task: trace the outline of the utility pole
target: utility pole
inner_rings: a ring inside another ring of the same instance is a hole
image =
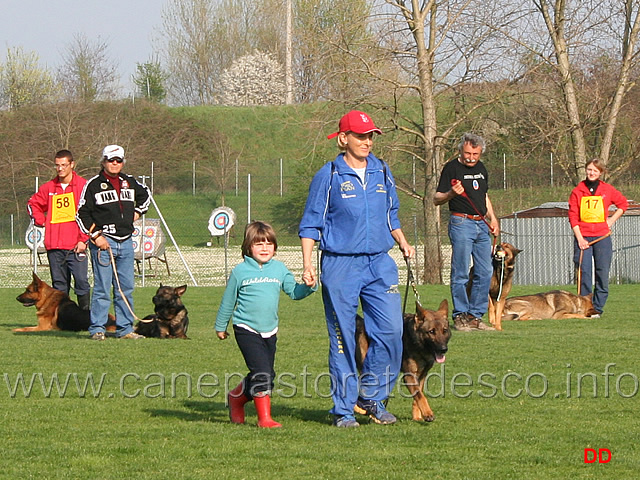
[[[286,97],[285,101],[287,105],[293,104],[293,85],[292,62],[292,22],[293,18],[292,5],[292,0],[287,0],[286,10],[287,8],[286,35],[286,60],[285,71]]]

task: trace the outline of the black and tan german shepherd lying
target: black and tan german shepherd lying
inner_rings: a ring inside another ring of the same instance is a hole
[[[189,319],[187,310],[182,302],[181,297],[187,289],[187,285],[177,287],[165,286],[161,284],[152,300],[153,301],[155,314],[147,316],[136,324],[135,332],[146,337],[157,338],[176,338],[187,339],[187,332],[189,324]]]
[[[592,302],[592,294],[581,296],[562,290],[555,290],[549,292],[513,297],[507,299],[505,303],[504,314],[501,320],[528,320],[551,319],[588,318],[597,313]]]
[[[434,363],[444,363],[451,334],[448,318],[448,303],[446,299],[441,302],[438,311],[426,310],[416,301],[416,314],[405,314],[403,325],[403,351],[401,368],[404,382],[413,398],[412,411],[412,420],[432,422],[435,418],[424,392],[424,385],[428,372],[432,367]],[[366,333],[363,318],[357,315],[356,324],[356,363],[361,371],[368,348],[370,340]]]
[[[39,278],[37,274],[33,273],[31,282],[23,293],[15,299],[26,307],[35,306],[38,324],[34,326],[19,328],[12,330],[16,332],[49,331],[53,330],[80,331],[88,330],[90,323],[90,312],[79,308],[77,304],[64,292],[53,288]],[[106,331],[115,331],[115,318],[110,313]]]

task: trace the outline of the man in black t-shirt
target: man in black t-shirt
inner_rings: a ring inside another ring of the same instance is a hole
[[[487,311],[489,290],[492,273],[491,244],[489,232],[495,236],[499,235],[499,224],[488,195],[488,173],[480,158],[485,149],[485,140],[477,135],[465,132],[459,144],[459,156],[444,166],[433,200],[435,205],[441,205],[448,202],[450,213],[448,232],[452,247],[450,288],[453,302],[453,314],[454,328],[459,331],[484,330],[495,330],[480,319]],[[471,257],[474,267],[471,293],[467,294]]]

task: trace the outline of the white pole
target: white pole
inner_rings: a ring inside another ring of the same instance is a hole
[[[506,190],[506,154],[503,153],[503,189]]]
[[[151,194],[150,199],[156,210],[160,219],[178,254],[190,277],[194,284],[194,286],[198,286],[198,285],[178,245],[173,236],[171,231],[168,226],[154,198]]]
[[[195,180],[196,182],[195,164],[195,160],[193,161],[192,174],[192,195],[195,196],[196,189]]]
[[[11,244],[13,247],[14,243],[14,215],[12,214],[10,215],[11,221]]]
[[[35,226],[35,223],[32,218],[31,223],[33,230],[33,272],[37,274],[38,254],[37,249],[38,251],[38,245],[37,230]],[[35,178],[35,192],[37,192],[39,188],[39,178],[37,175]]]
[[[284,159],[280,158],[280,195],[282,198],[283,194],[283,160]]]
[[[285,102],[288,106],[293,103],[293,85],[292,62],[292,40],[293,36],[292,29],[293,19],[292,4],[292,0],[287,0],[286,31],[286,41],[285,64],[285,75],[286,95]]]
[[[248,194],[247,207],[247,223],[251,223],[251,176],[252,175],[248,174],[247,187]]]
[[[551,151],[550,158],[550,181],[552,188],[554,183],[553,178],[554,173],[553,168],[553,154]]]
[[[154,163],[152,160],[151,165],[151,172],[150,177],[151,183],[150,188],[152,195],[154,191]]]
[[[235,164],[235,195],[238,196],[238,172],[239,174],[238,167],[238,159],[236,159]]]

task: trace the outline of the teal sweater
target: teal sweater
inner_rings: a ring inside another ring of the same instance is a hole
[[[278,308],[281,289],[293,300],[299,300],[306,297],[317,290],[317,286],[311,287],[296,282],[293,275],[282,262],[273,259],[266,263],[261,265],[251,257],[245,256],[244,261],[236,266],[232,271],[217,314],[215,325],[215,331],[226,331],[230,317],[234,325],[243,324],[262,334],[273,331],[278,327]]]

